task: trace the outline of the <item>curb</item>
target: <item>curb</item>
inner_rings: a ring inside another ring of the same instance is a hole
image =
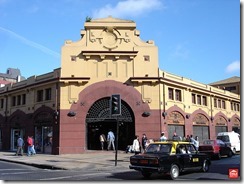
[[[18,161],[16,161],[5,159],[0,158],[0,161],[4,161],[14,163],[25,165],[33,166],[39,168],[44,169],[59,170],[68,170],[65,168],[59,167],[51,165],[45,164],[41,164],[29,163]]]

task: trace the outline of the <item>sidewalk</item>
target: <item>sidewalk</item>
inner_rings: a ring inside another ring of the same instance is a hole
[[[23,156],[15,156],[15,152],[0,152],[0,160],[5,161],[29,165],[45,169],[60,169],[64,170],[77,169],[104,169],[108,170],[119,169],[129,169],[129,158],[134,154],[128,153],[123,152],[125,151],[118,151],[117,156],[117,165],[115,166],[116,162],[115,161],[115,152],[111,151],[86,151],[85,153],[77,154],[52,155],[48,154],[38,154],[31,156],[26,156],[26,154]]]

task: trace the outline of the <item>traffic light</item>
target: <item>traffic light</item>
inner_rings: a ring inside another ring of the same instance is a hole
[[[121,99],[119,94],[113,94],[111,97],[111,103],[110,107],[111,111],[111,115],[120,115],[121,113]]]

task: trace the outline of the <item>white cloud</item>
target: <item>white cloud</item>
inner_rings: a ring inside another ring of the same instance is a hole
[[[226,67],[226,72],[229,73],[235,72],[240,70],[240,61],[235,61],[233,62]]]
[[[32,6],[28,7],[26,11],[29,13],[35,13],[39,11],[39,7],[36,5],[30,5]]]
[[[92,18],[102,18],[107,17],[110,15],[117,18],[125,17],[130,16],[137,16],[153,10],[161,8],[163,6],[160,0],[149,0],[151,1],[145,0],[124,0],[126,1],[121,1],[117,3],[114,7],[109,4],[108,4],[103,7],[99,9],[94,11],[93,14]]]
[[[4,4],[8,2],[7,0],[0,0],[0,5]]]
[[[171,54],[171,57],[179,59],[183,59],[184,60],[189,58],[189,50],[187,48],[187,43],[179,43],[179,45],[178,43]]]
[[[8,35],[12,36],[23,43],[39,50],[45,53],[59,58],[60,57],[60,53],[54,51],[44,46],[30,40],[29,40],[26,38],[10,30],[6,29],[2,27],[0,27],[0,31],[1,31],[8,34]]]

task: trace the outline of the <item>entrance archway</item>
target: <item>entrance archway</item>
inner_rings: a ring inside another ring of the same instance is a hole
[[[107,138],[107,134],[110,129],[114,132],[115,136],[117,136],[117,125],[115,117],[111,117],[110,112],[110,97],[106,97],[98,100],[91,106],[86,117],[87,149],[90,150],[100,150],[101,148],[99,138],[99,134],[104,134]],[[127,146],[127,145],[132,144],[134,138],[135,132],[135,125],[134,114],[132,110],[128,104],[125,101],[121,100],[121,114],[122,115],[118,116],[119,130],[118,143],[119,141],[118,148],[120,150],[125,150]],[[105,148],[107,148],[107,146],[105,143]]]

